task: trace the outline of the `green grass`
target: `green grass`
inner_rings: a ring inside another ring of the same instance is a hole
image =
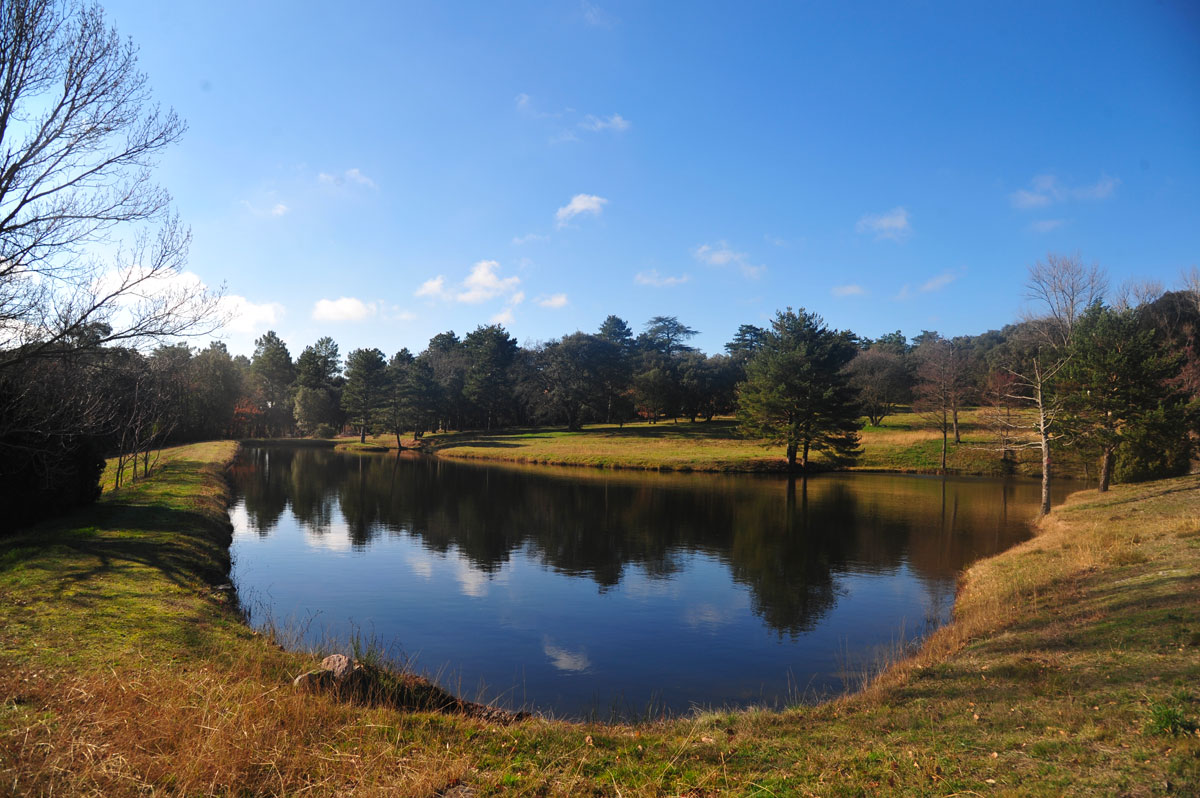
[[[787,469],[783,448],[739,437],[737,423],[730,419],[716,419],[710,422],[640,422],[622,425],[588,425],[575,433],[562,428],[520,428],[486,432],[477,431],[428,435],[420,441],[423,447],[444,457],[520,463],[679,471],[732,472],[777,471]],[[854,469],[936,474],[940,467],[941,436],[923,417],[905,410],[886,418],[879,427],[864,426],[861,435],[862,454]],[[960,414],[961,444],[950,442],[947,466],[951,473],[975,475],[1002,475],[1006,468],[981,411],[973,409]],[[1040,473],[1040,453],[1035,449],[1017,450],[1015,474],[1034,477]],[[1081,475],[1080,464],[1067,457],[1056,457],[1061,474]],[[395,437],[379,436],[367,438],[370,449],[395,448]],[[343,439],[339,448],[363,449],[357,440]],[[819,452],[813,458],[818,467],[825,461]]]
[[[464,717],[348,705],[291,690],[290,677],[314,665],[312,654],[284,651],[246,628],[221,585],[228,566],[227,488],[220,476],[233,444],[206,444],[169,451],[154,478],[107,496],[99,506],[0,542],[0,792],[16,794],[236,794],[483,795],[704,796],[727,795],[1195,795],[1200,788],[1200,740],[1193,730],[1200,710],[1200,476],[1073,496],[1026,544],[973,566],[964,577],[952,624],[931,635],[918,655],[894,664],[860,694],[813,707],[705,713],[635,725],[578,724],[539,718],[503,727]]]

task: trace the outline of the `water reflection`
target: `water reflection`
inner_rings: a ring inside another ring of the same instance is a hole
[[[376,619],[404,614],[384,607],[402,604],[447,618],[426,623],[464,638],[456,648],[442,639],[417,644],[445,654],[450,664],[493,659],[466,650],[482,643],[460,633],[470,626],[501,625],[511,633],[501,645],[514,650],[509,667],[521,669],[529,692],[528,657],[565,679],[614,670],[614,651],[639,636],[667,649],[659,656],[666,673],[690,644],[730,661],[700,665],[716,678],[745,669],[736,659],[769,653],[770,666],[790,671],[798,660],[821,661],[821,684],[833,685],[829,650],[816,653],[799,644],[838,609],[837,629],[825,629],[819,637],[858,642],[879,630],[879,615],[907,619],[911,635],[946,616],[958,574],[967,563],[1022,540],[1036,501],[1036,486],[1025,483],[870,475],[827,475],[805,481],[773,476],[674,475],[483,467],[418,456],[350,456],[327,449],[255,448],[244,451],[234,470],[243,520],[235,546],[238,586],[285,592],[299,606],[307,599],[303,584],[313,585],[334,571],[353,581],[360,602],[321,608],[338,619],[355,607]],[[287,518],[301,529],[310,555],[289,554],[285,569],[255,576],[256,550],[246,540],[268,540]],[[369,559],[383,556],[390,546],[404,548],[383,577],[329,562],[339,553]],[[748,700],[745,685],[686,698],[685,704]],[[484,601],[479,619],[444,594],[448,577],[457,585],[458,601]],[[529,610],[522,590],[553,598],[559,605]],[[395,633],[411,647],[415,620],[400,616]],[[563,711],[573,711],[560,685],[549,699]],[[654,678],[627,664],[632,680]],[[583,584],[594,584],[591,600],[578,593]],[[769,679],[755,672],[760,694]],[[550,608],[557,613],[551,621],[537,622]],[[610,688],[611,677],[594,689]]]

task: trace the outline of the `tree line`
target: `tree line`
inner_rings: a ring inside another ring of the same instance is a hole
[[[611,315],[596,329],[521,347],[501,325],[483,325],[461,337],[451,330],[437,335],[418,353],[359,348],[343,356],[334,339],[323,336],[295,356],[274,331],[258,338],[253,356],[232,355],[220,341],[198,350],[179,342],[145,351],[100,343],[106,330],[82,337],[58,358],[32,358],[20,375],[7,374],[2,442],[10,451],[44,449],[39,478],[61,488],[42,495],[42,505],[64,506],[92,499],[104,456],[118,457],[117,482],[138,479],[153,467],[153,452],[166,443],[229,437],[392,435],[399,445],[430,432],[554,425],[576,430],[589,423],[703,421],[735,414],[742,435],[780,446],[791,468],[809,471],[818,452],[824,468],[854,462],[863,425],[877,426],[899,408],[912,406],[942,438],[942,468],[949,448],[961,441],[958,416],[965,407],[982,407],[1002,461],[1014,466],[1020,448],[1034,447],[1043,453],[1047,505],[1053,453],[1069,449],[1094,457],[1102,490],[1113,480],[1142,479],[1187,471],[1200,401],[1200,294],[1193,288],[1163,293],[1138,304],[1103,302],[1102,275],[1073,258],[1052,257],[1032,270],[1031,291],[1052,279],[1069,281],[1079,296],[1062,306],[1043,300],[1044,313],[980,335],[949,337],[927,330],[909,340],[899,331],[872,339],[828,327],[818,314],[801,309],[779,311],[769,326],[741,325],[720,354],[706,355],[688,343],[698,332],[672,316],[654,316],[636,333],[625,320]],[[23,496],[10,494],[13,508],[40,494],[26,483]]]
[[[1050,256],[1032,269],[1027,287],[1038,313],[995,332],[949,338],[927,330],[909,341],[900,331],[872,339],[828,327],[818,315],[804,309],[779,311],[768,326],[742,325],[721,354],[707,355],[688,344],[697,333],[674,316],[654,316],[636,333],[625,320],[611,315],[593,332],[578,331],[524,348],[499,324],[438,334],[418,353],[361,348],[346,355],[326,336],[294,357],[274,331],[258,339],[253,357],[232,356],[220,342],[195,351],[185,341],[221,328],[220,294],[183,277],[190,235],[170,210],[170,197],[150,179],[155,160],[185,131],[183,120],[155,105],[133,47],[108,26],[99,7],[50,0],[0,2],[0,473],[1,529],[20,526],[45,514],[95,500],[106,457],[116,457],[115,481],[139,480],[154,468],[155,451],[165,443],[213,438],[336,434],[342,432],[403,434],[552,423],[577,431],[585,422],[711,418],[736,413],[744,433],[781,447],[790,465],[807,470],[815,453],[834,465],[855,459],[862,417],[875,426],[901,405],[910,405],[942,433],[943,471],[949,446],[959,441],[958,413],[966,405],[986,406],[1003,459],[1025,446],[1039,449],[1043,464],[1043,510],[1048,511],[1053,456],[1068,447],[1095,456],[1100,483],[1177,473],[1188,466],[1200,392],[1200,278],[1195,270],[1178,292],[1142,287],[1107,303],[1104,276],[1075,257]]]

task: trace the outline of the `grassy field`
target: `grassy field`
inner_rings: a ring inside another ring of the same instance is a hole
[[[471,432],[427,435],[422,444],[440,456],[522,463],[685,471],[779,471],[787,467],[782,446],[764,447],[760,442],[739,437],[735,420],[717,419],[711,422],[641,422],[623,425],[589,425],[574,433],[561,428],[508,429],[491,433]],[[862,455],[854,469],[926,473],[935,473],[940,465],[941,436],[924,418],[909,411],[886,417],[879,427],[866,426],[861,433]],[[952,474],[1001,475],[1005,467],[980,410],[967,410],[960,417],[962,444],[955,445],[951,439],[947,465]],[[1040,475],[1040,455],[1034,448],[1018,451],[1016,473],[1028,476]],[[368,439],[368,447],[395,447],[395,437],[379,436]],[[1061,463],[1060,473],[1082,476],[1079,464],[1068,460]],[[360,447],[356,439],[342,444],[351,449]],[[819,453],[814,460],[819,464],[823,461]]]
[[[1040,534],[1013,550],[973,566],[964,577],[952,624],[936,632],[913,658],[898,662],[860,694],[818,706],[776,711],[713,712],[637,725],[577,724],[537,718],[504,727],[462,717],[354,706],[292,690],[289,679],[314,665],[314,654],[287,652],[245,627],[226,589],[229,529],[222,471],[235,446],[222,442],[169,450],[155,478],[109,495],[99,506],[0,542],[0,794],[279,794],[447,796],[506,795],[678,796],[747,795],[1200,795],[1200,476],[1078,494],[1040,526]]]

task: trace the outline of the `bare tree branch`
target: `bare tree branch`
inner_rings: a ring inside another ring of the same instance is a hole
[[[186,127],[173,111],[163,111],[153,103],[145,75],[137,69],[136,49],[108,26],[98,5],[79,6],[55,0],[5,0],[0,3],[0,371],[34,358],[50,357],[81,345],[130,344],[207,333],[220,326],[219,293],[179,281],[191,236],[169,212],[170,197],[149,175],[163,149],[178,141]],[[129,230],[133,243],[121,247],[113,234],[119,229]],[[102,256],[117,244],[116,255]]]

